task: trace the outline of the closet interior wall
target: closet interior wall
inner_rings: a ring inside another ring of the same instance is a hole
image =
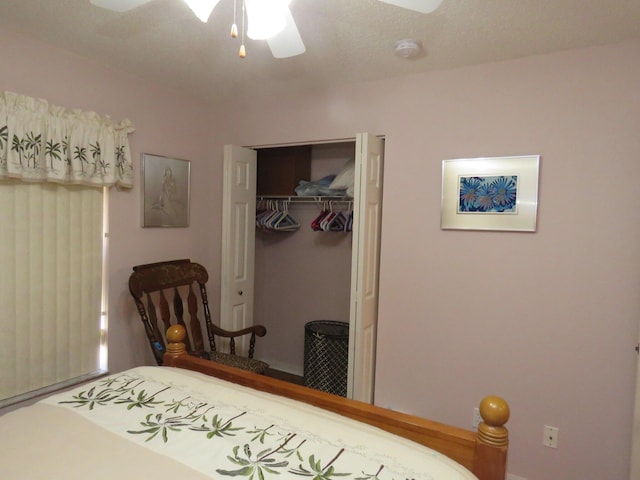
[[[258,342],[257,355],[276,369],[302,376],[304,359],[304,327],[307,322],[317,320],[349,321],[351,277],[352,234],[348,232],[319,232],[312,229],[311,224],[321,211],[322,203],[291,203],[288,211],[302,224],[296,232],[265,232],[256,228],[255,264],[254,322],[267,326],[267,335]],[[315,181],[327,175],[338,173],[345,163],[355,156],[355,141],[313,145],[311,149],[311,180]],[[347,212],[349,203],[334,203],[334,208]]]

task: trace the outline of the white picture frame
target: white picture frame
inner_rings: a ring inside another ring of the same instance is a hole
[[[526,156],[492,157],[444,160],[442,166],[442,188],[441,229],[513,231],[535,232],[537,228],[538,189],[540,156],[535,154]]]

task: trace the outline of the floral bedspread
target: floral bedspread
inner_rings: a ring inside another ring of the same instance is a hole
[[[323,480],[394,480],[409,479],[442,480],[475,479],[473,475],[456,463],[439,453],[375,428],[314,407],[191,372],[163,367],[141,367],[96,381],[88,385],[50,397],[42,402],[77,412],[92,422],[130,441],[173,459],[214,479],[245,478],[249,480],[308,478]]]

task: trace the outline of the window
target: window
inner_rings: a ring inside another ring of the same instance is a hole
[[[3,180],[0,184],[0,313],[0,406],[16,402],[99,373],[106,368],[104,341],[106,330],[104,278],[104,261],[106,249],[106,208],[107,188],[76,185],[64,185],[44,182],[30,183],[17,180]]]

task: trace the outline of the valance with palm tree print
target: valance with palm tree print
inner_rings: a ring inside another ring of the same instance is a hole
[[[0,177],[20,178],[26,181],[48,181],[96,186],[116,186],[130,189],[133,185],[133,168],[127,135],[135,130],[130,121],[113,122],[108,116],[102,116],[96,113],[77,110],[67,110],[62,107],[50,105],[47,101],[9,92],[2,92],[0,96]]]

